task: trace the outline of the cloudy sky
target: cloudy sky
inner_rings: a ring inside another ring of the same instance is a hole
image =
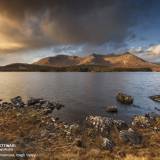
[[[153,61],[157,61],[160,56],[160,19],[159,15],[160,5],[160,0],[91,0],[0,0],[0,65],[4,65],[9,63],[22,62],[30,63],[46,56],[53,56],[58,54],[83,55],[90,54],[94,52],[103,54],[116,53],[120,53],[129,50],[146,59]]]

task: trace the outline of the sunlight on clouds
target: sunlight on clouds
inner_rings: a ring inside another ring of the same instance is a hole
[[[2,14],[0,14],[0,32],[2,30],[6,30],[7,28],[5,27],[19,28],[20,28],[20,27],[17,21],[12,19],[9,19],[6,15]]]
[[[4,53],[5,49],[6,51],[11,50],[20,49],[25,47],[25,45],[18,42],[17,43],[15,38],[14,40],[13,31],[9,29],[11,28],[18,28],[20,27],[17,22],[12,20],[8,18],[4,15],[0,14],[0,51],[1,49]]]
[[[151,47],[147,49],[147,52],[151,55],[160,55],[160,44],[152,46]]]
[[[0,49],[4,50],[7,49],[14,49],[23,48],[24,46],[24,45],[12,42],[1,42],[0,40]]]

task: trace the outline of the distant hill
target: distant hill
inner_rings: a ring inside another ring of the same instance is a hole
[[[0,71],[27,71],[31,72],[31,71],[52,72],[69,72],[67,71],[76,72],[103,72],[124,71],[160,71],[160,67],[159,65],[148,62],[128,52],[120,55],[103,55],[93,54],[86,56],[83,57],[77,56],[59,55],[54,57],[48,57],[41,59],[38,61],[32,64],[16,63],[0,67]]]
[[[0,71],[34,71],[32,72],[36,71],[40,71],[45,72],[50,71],[54,71],[53,69],[55,68],[48,66],[44,66],[31,64],[17,63],[12,63],[14,64],[5,65],[7,66],[2,66],[0,67]]]
[[[99,65],[111,67],[147,67],[150,65],[154,65],[128,52],[121,55],[104,55],[90,54],[92,55],[82,57],[76,56],[59,55],[54,57],[47,57],[40,60],[34,63],[34,64],[51,66],[58,67],[63,67],[79,65]]]

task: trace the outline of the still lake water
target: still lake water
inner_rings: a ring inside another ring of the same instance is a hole
[[[0,98],[5,100],[9,100],[10,98],[18,95],[22,96],[25,100],[29,97],[44,98],[51,100],[55,100],[61,102],[66,106],[62,110],[53,112],[61,119],[70,122],[82,122],[85,117],[91,114],[95,115],[108,116],[125,120],[129,120],[132,115],[139,114],[143,114],[149,112],[157,112],[154,107],[160,108],[160,103],[157,103],[149,99],[148,96],[160,94],[160,73],[148,72],[128,72],[100,73],[56,73],[52,72],[46,73],[36,72],[32,73],[22,72],[0,72]],[[116,101],[115,96],[118,91],[121,91],[133,96],[134,96],[134,105],[127,106],[120,104]],[[117,105],[119,110],[118,114],[110,114],[105,112],[106,107],[112,105]]]

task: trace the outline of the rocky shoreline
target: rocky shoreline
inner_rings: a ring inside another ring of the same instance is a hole
[[[129,124],[121,120],[117,120],[107,117],[92,115],[87,116],[84,123],[80,125],[75,123],[71,124],[68,124],[53,116],[52,111],[61,109],[65,106],[60,103],[50,101],[40,98],[29,98],[25,104],[20,95],[11,99],[10,102],[3,102],[1,99],[0,108],[0,143],[11,143],[16,145],[14,152],[16,157],[16,153],[32,153],[37,155],[34,159],[40,160],[54,159],[58,160],[69,159],[77,160],[82,159],[127,159],[143,158],[146,159],[158,159],[160,156],[160,116],[155,114],[137,115],[132,118],[132,122]],[[134,102],[131,97],[126,98],[121,94],[119,100],[125,103],[128,103],[125,101]],[[26,157],[24,158],[28,159],[30,158]]]

